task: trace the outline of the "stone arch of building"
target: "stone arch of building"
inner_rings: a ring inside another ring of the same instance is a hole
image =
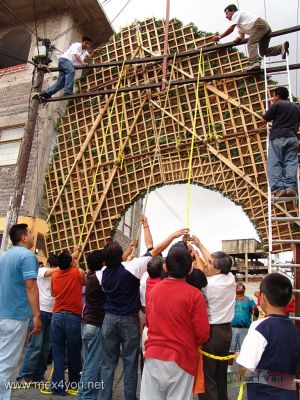
[[[16,28],[18,29],[13,29],[3,35],[0,39],[0,49],[1,47],[0,56],[0,68],[6,68],[11,67],[16,65],[25,64],[28,57],[31,45],[31,35],[27,30],[20,28]]]
[[[255,226],[261,238],[267,244],[267,219],[266,132],[261,120],[264,109],[264,78],[262,73],[249,77],[229,78],[200,84],[199,101],[196,101],[196,83],[169,86],[165,91],[146,89],[73,100],[68,104],[66,115],[57,122],[57,142],[46,178],[50,230],[48,238],[48,250],[53,251],[69,248],[82,239],[83,247],[86,252],[102,247],[110,237],[117,222],[126,208],[139,197],[143,197],[147,188],[187,181],[192,135],[196,135],[192,155],[192,183],[218,191],[242,206]],[[102,62],[152,56],[163,53],[163,22],[152,18],[125,28],[100,49],[100,54],[94,62]],[[87,76],[77,81],[77,89],[82,92],[100,88],[115,89],[119,83],[126,87],[144,85],[162,80],[162,65],[156,62],[126,66],[126,74],[121,72],[121,67],[107,67],[90,72]],[[199,32],[193,24],[184,27],[178,20],[171,20],[169,34],[169,50],[172,54],[213,44],[212,35]],[[245,57],[235,49],[223,49],[204,54],[201,59],[201,75],[223,74],[242,69],[247,61]],[[196,78],[199,65],[199,54],[191,55],[186,54],[169,65],[168,80],[174,81],[186,78]],[[290,225],[279,221],[275,226],[274,237],[286,238],[297,237],[298,225]],[[276,216],[288,216],[294,213],[293,205],[276,204]],[[192,124],[196,109],[195,132]],[[277,250],[283,250],[282,244]]]

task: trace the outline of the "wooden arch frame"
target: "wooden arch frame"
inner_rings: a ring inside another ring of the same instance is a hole
[[[46,178],[50,228],[48,239],[49,252],[72,247],[78,241],[82,230],[83,247],[86,252],[102,248],[110,236],[117,220],[128,206],[150,186],[187,181],[189,152],[192,133],[192,120],[195,106],[198,110],[196,125],[196,143],[193,154],[193,167],[192,182],[218,190],[241,205],[256,227],[262,239],[267,243],[267,212],[266,143],[266,133],[260,117],[264,111],[264,78],[262,73],[254,76],[227,79],[201,84],[199,101],[196,105],[195,84],[177,86],[164,91],[147,89],[143,91],[116,94],[115,106],[112,110],[114,94],[88,99],[84,98],[71,100],[67,108],[66,114],[58,123],[57,145]],[[149,19],[125,28],[100,49],[100,54],[94,62],[100,62],[158,55],[163,51],[163,22]],[[197,31],[194,25],[182,26],[179,20],[171,20],[169,32],[169,53],[179,52],[212,44],[212,36]],[[243,69],[247,59],[235,49],[222,49],[202,55],[201,66],[203,75],[223,74]],[[116,88],[120,76],[121,67],[107,67],[100,70],[94,70],[86,77],[77,82],[80,93],[100,88]],[[126,81],[122,80],[122,85],[131,86],[161,81],[162,75],[161,64],[152,62],[148,64],[126,66]],[[171,64],[168,79],[194,78],[197,74],[199,55],[192,55],[175,60],[171,76]],[[274,238],[288,239],[297,237],[298,225],[277,222],[274,231]],[[296,213],[293,205],[276,204],[276,216],[290,216]],[[151,165],[154,154],[158,150],[159,156],[153,170],[153,179],[150,185]],[[123,166],[117,161],[120,150],[123,155]],[[99,164],[94,190],[92,180]],[[103,154],[99,161],[99,150],[103,145]],[[279,251],[286,249],[283,244],[275,249]],[[85,218],[90,197],[90,209]],[[158,133],[163,123],[162,136]]]

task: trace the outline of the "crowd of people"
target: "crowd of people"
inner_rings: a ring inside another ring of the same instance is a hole
[[[252,316],[258,317],[257,305],[245,293],[245,285],[236,282],[231,270],[232,258],[220,250],[211,254],[196,236],[189,236],[189,229],[179,229],[154,247],[147,219],[142,217],[148,251],[142,257],[132,258],[131,249],[125,252],[117,241],[109,241],[104,249],[94,251],[87,256],[88,273],[78,266],[79,247],[71,254],[67,251],[49,257],[46,267],[38,265],[37,258],[30,249],[33,243],[32,234],[26,224],[18,224],[11,227],[10,235],[13,246],[0,259],[0,399],[10,400],[11,391],[8,382],[17,366],[28,331],[30,335],[23,363],[17,375],[18,382],[41,384],[46,382],[45,375],[50,348],[52,349],[53,370],[48,383],[41,386],[40,393],[57,395],[74,394],[78,400],[112,400],[115,371],[121,356],[123,363],[125,400],[136,400],[140,348],[142,373],[140,400],[187,400],[197,393],[199,400],[227,400],[227,355],[236,353],[236,362],[250,371],[265,370],[284,377],[285,386],[267,384],[257,381],[247,384],[249,400],[269,398],[296,399],[297,395],[291,382],[300,364],[300,333],[284,312],[292,297],[292,285],[288,278],[278,273],[267,274],[260,286],[260,304],[266,316],[252,323]],[[140,313],[145,312],[145,322],[141,336]],[[165,259],[160,254],[172,244]],[[66,381],[66,367],[69,375]]]

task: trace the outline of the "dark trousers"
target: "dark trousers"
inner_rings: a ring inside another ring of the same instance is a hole
[[[205,380],[205,394],[199,394],[198,396],[199,400],[228,400],[227,393],[227,373],[228,361],[223,361],[217,360],[204,356],[203,359],[204,374]],[[211,354],[219,356],[225,356],[229,355],[230,343],[231,345],[232,332],[230,324],[210,325],[211,333],[209,341],[203,346],[203,350]]]
[[[53,392],[60,395],[65,394],[66,388],[64,372],[65,358],[66,351],[67,349],[68,367],[68,373],[70,388],[75,390],[80,380],[80,372],[82,368],[81,359],[81,316],[72,313],[67,311],[62,311],[57,313],[53,313],[51,324],[51,338],[53,358],[54,368],[51,384],[51,388]]]

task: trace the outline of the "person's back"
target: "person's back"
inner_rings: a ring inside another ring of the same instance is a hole
[[[73,314],[81,315],[82,311],[82,289],[83,283],[79,269],[71,267],[63,271],[60,269],[53,274],[52,279],[51,286],[52,284],[53,295],[55,299],[54,305],[53,312],[68,311],[75,313]]]
[[[196,354],[195,349],[202,344],[208,337],[209,329],[206,309],[204,297],[198,290],[187,283],[187,282],[176,279],[166,278],[154,286],[150,294],[146,309],[146,318],[148,326],[148,338],[145,345],[146,350],[145,357],[154,358],[158,358],[164,360],[175,360],[182,369],[187,370],[190,374],[194,374],[196,365]],[[196,309],[198,315],[193,315]],[[201,329],[196,330],[196,326]]]
[[[292,294],[292,286],[288,278],[277,273],[273,273],[266,276],[261,284],[261,305],[267,316],[265,319],[255,321],[251,326],[242,346],[240,354],[237,359],[237,363],[254,372],[254,376],[257,376],[259,370],[267,371],[264,375],[266,374],[265,383],[248,383],[247,388],[248,400],[266,400],[271,398],[283,400],[296,400],[298,398],[293,382],[300,365],[300,333],[289,318],[284,315],[284,307],[289,301]],[[276,377],[276,381],[273,385],[272,375]]]
[[[298,105],[287,100],[280,100],[273,104],[266,113],[265,117],[267,121],[273,121],[271,130],[270,135],[271,140],[278,137],[294,137],[296,134],[300,120],[300,109]]]

